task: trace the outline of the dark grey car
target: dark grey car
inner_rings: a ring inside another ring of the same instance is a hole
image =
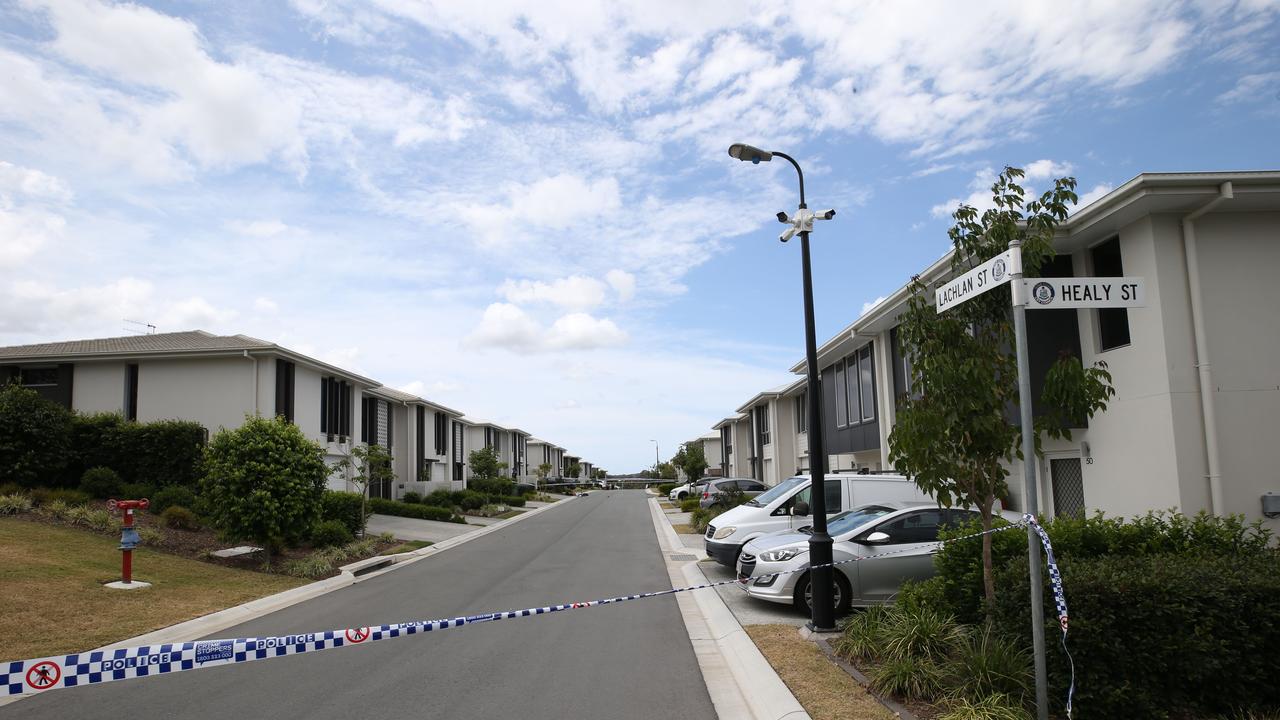
[[[702,488],[700,504],[703,509],[719,506],[727,506],[730,495],[739,492],[746,498],[754,497],[768,489],[764,484],[753,479],[733,478],[728,478],[713,481]]]

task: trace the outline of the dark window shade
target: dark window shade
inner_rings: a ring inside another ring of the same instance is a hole
[[[801,392],[797,397],[795,402],[796,422],[796,428],[798,433],[807,433],[808,423],[807,390]]]
[[[136,421],[138,412],[138,394],[139,366],[136,364],[127,364],[126,372],[125,419],[131,421]]]
[[[425,443],[425,424],[426,414],[424,406],[416,406],[416,451],[415,455],[417,480],[424,480],[424,471],[426,450]]]
[[[1096,310],[1099,329],[1100,350],[1104,351],[1130,344],[1131,340],[1126,308],[1104,308]],[[1095,277],[1124,277],[1119,241],[1117,236],[1091,249],[1090,253]]]
[[[448,419],[445,413],[436,411],[434,415],[435,427],[435,454],[443,457],[446,453],[448,441],[447,435]]]
[[[330,382],[329,377],[321,377],[321,384],[320,413],[320,429],[322,433],[331,434],[329,423]]]
[[[848,408],[846,396],[847,395],[846,384],[845,363],[843,360],[836,363],[834,367],[835,381],[835,401],[836,423],[837,427],[845,427],[847,423],[847,412]]]
[[[371,416],[370,407],[372,400],[369,398],[362,398],[361,405],[361,415],[362,413],[360,442],[369,443],[371,434],[370,429],[370,420]]]
[[[295,366],[292,362],[277,358],[276,363],[275,411],[276,417],[282,417],[288,422],[293,423],[295,418],[294,413],[294,374]]]
[[[339,435],[345,437],[351,437],[352,416],[354,400],[353,395],[353,387],[344,381],[334,383],[338,391],[338,402],[334,404],[339,408],[339,416],[336,423],[339,428]]]

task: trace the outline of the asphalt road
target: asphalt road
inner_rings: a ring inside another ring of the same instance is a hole
[[[429,718],[551,720],[586,718],[712,718],[716,717],[673,596],[495,622],[315,653],[52,692],[0,708],[0,718],[54,718],[58,719],[144,717],[205,718]],[[438,618],[610,597],[671,587],[655,537],[644,491],[597,491],[587,498],[563,499],[556,508],[427,559],[216,634],[220,638],[275,635]]]

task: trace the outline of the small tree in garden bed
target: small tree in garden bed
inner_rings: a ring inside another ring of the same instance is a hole
[[[354,470],[350,481],[356,488],[362,499],[361,523],[357,535],[363,536],[368,513],[367,508],[368,488],[375,483],[380,484],[393,482],[395,478],[392,466],[392,459],[388,450],[377,444],[357,446],[352,449],[349,455],[337,463],[331,470],[344,472],[348,467]]]
[[[60,405],[46,400],[33,390],[7,383],[0,385],[0,483],[12,482],[28,488],[40,485],[52,485],[61,478],[71,446],[70,441],[71,413]]]
[[[496,450],[491,447],[475,449],[469,453],[468,462],[474,479],[485,480],[491,480],[499,478],[502,470],[507,468],[507,464],[499,461]]]
[[[324,462],[322,449],[306,437],[298,427],[280,419],[249,416],[240,428],[220,431],[210,443],[205,453],[202,492],[207,498],[211,523],[229,537],[251,539],[273,553],[304,538],[319,518],[322,495],[329,470]]]

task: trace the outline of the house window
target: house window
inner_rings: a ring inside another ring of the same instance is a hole
[[[295,418],[295,363],[286,360],[276,359],[276,381],[275,416],[284,418],[286,422],[293,423]]]
[[[771,439],[768,406],[764,405],[756,408],[758,417],[757,421],[760,432],[760,438],[762,447],[771,444]]]
[[[1096,310],[1099,332],[1099,345],[1101,352],[1131,344],[1131,340],[1127,312],[1126,308],[1103,308]],[[1097,277],[1124,277],[1119,238],[1115,237],[1091,249],[1090,253],[1093,267],[1093,275]]]
[[[388,401],[384,403],[386,412],[386,447],[389,452],[392,449],[394,440],[394,409],[391,403]]]
[[[795,402],[796,420],[796,429],[798,434],[807,433],[808,423],[807,390],[801,392],[797,397]]]
[[[876,418],[873,362],[872,355],[872,345],[867,345],[859,354],[858,366],[859,370],[859,394],[861,410],[861,421],[866,422],[872,421]]]
[[[377,441],[373,438],[374,428],[374,424],[376,421],[376,401],[374,398],[362,398],[361,411],[362,416],[360,440],[366,444]]]
[[[859,376],[858,363],[859,353],[856,352],[845,360],[845,369],[846,399],[848,409],[848,425],[852,426],[860,423],[859,386]]]
[[[845,372],[845,361],[841,360],[834,365],[835,381],[835,397],[836,423],[837,427],[842,428],[848,424],[848,407],[846,394],[847,390]]]
[[[136,364],[126,364],[125,391],[124,414],[126,420],[133,421],[137,421],[138,403],[138,392],[139,366]]]
[[[445,413],[441,412],[434,412],[435,430],[435,455],[442,456],[446,455],[447,437],[447,417]]]
[[[343,443],[351,433],[351,415],[353,407],[353,386],[332,377],[321,377],[321,432],[325,434],[331,443],[337,435]]]
[[[23,368],[20,372],[20,382],[23,387],[53,387],[58,385],[58,367],[38,367],[36,368]]]

